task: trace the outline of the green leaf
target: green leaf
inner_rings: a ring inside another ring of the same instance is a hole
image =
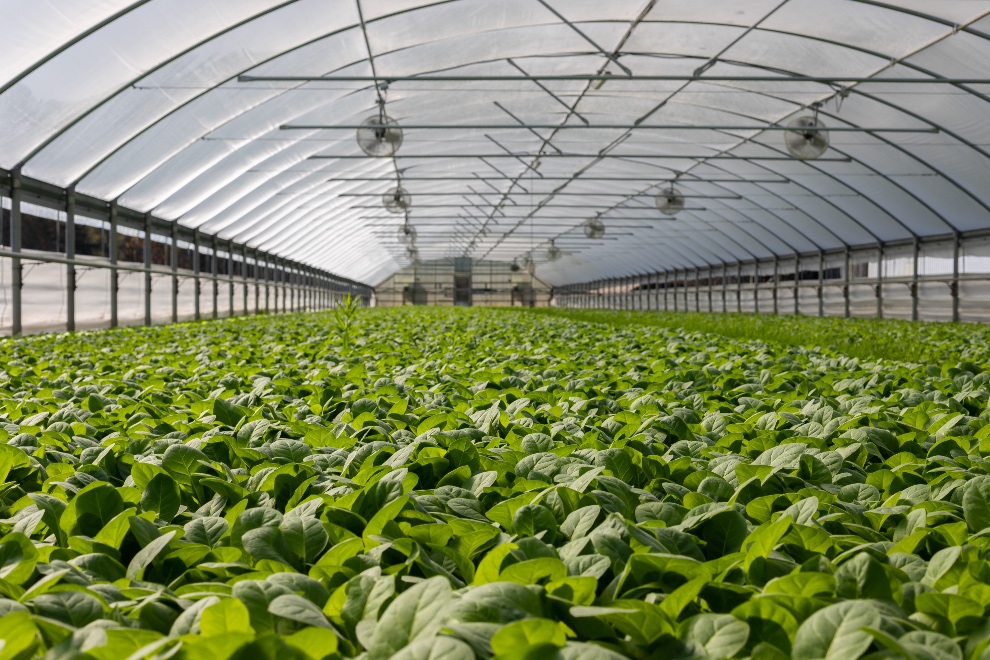
[[[112,486],[106,483],[97,481],[85,487],[71,500],[61,516],[60,527],[70,535],[81,535],[93,537],[97,535],[107,523],[124,510],[124,502],[117,490]]]
[[[303,597],[293,594],[287,594],[276,597],[268,606],[268,610],[271,614],[310,626],[332,629],[332,627],[319,607]]]
[[[166,533],[150,542],[135,555],[128,566],[126,575],[129,579],[142,580],[145,571],[169,545],[176,533],[174,530]]]
[[[225,598],[204,609],[200,617],[200,632],[205,636],[213,636],[231,633],[236,633],[248,635],[253,635],[254,631],[250,624],[250,617],[247,607],[239,600],[235,598]]]
[[[414,585],[399,595],[388,607],[381,616],[368,645],[368,660],[386,659],[417,640],[435,635],[444,623],[444,613],[452,598],[450,584],[445,578],[435,577],[423,581]]]
[[[392,660],[474,660],[476,656],[471,647],[462,641],[449,637],[442,636],[417,640],[392,656]]]
[[[242,419],[250,414],[250,412],[221,398],[216,398],[213,404],[213,413],[216,417],[218,422],[226,426],[235,427]]]
[[[202,468],[199,461],[208,461],[207,456],[202,452],[190,446],[182,444],[176,444],[168,447],[162,459],[162,466],[180,485],[191,486],[192,482],[192,476]]]
[[[728,658],[733,657],[746,646],[750,632],[749,624],[732,616],[724,614],[712,614],[704,613],[691,618],[684,622],[681,627],[681,638],[699,653],[706,656],[716,658]]]
[[[295,555],[302,559],[305,564],[312,564],[318,559],[329,541],[329,536],[320,521],[314,518],[293,517],[286,517],[280,526],[285,542]]]
[[[30,578],[34,572],[38,557],[38,552],[30,539],[18,532],[13,532],[0,539],[0,578],[16,585],[22,584]]]
[[[979,532],[990,527],[990,476],[979,476],[969,481],[966,485],[962,501],[964,517],[969,528],[972,532]]]
[[[493,651],[497,654],[506,654],[539,644],[551,644],[557,647],[563,647],[567,641],[565,629],[560,623],[545,618],[529,618],[514,622],[503,627],[492,637],[491,644]]]
[[[321,660],[325,657],[336,652],[338,645],[338,637],[334,632],[328,629],[319,627],[310,627],[301,630],[291,635],[282,638],[284,642],[304,653],[312,660]]]
[[[881,621],[880,614],[876,608],[865,602],[847,601],[831,605],[814,613],[799,627],[793,643],[793,657],[810,660],[856,660],[869,648],[873,638],[863,630],[864,627],[879,628]]]
[[[166,522],[170,522],[178,512],[181,505],[181,497],[179,488],[174,479],[166,473],[156,475],[149,481],[142,494],[140,503],[143,511],[155,511],[158,518]]]

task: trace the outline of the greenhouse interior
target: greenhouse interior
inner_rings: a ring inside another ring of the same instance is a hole
[[[621,660],[990,660],[990,0],[3,0],[0,4],[0,660]]]

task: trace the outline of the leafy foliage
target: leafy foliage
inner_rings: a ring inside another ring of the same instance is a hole
[[[150,658],[565,658],[901,658],[989,658],[990,539],[990,376],[971,361],[941,368],[864,362],[828,351],[779,347],[641,325],[607,326],[493,310],[360,311],[361,335],[340,337],[332,314],[233,319],[218,323],[27,338],[3,343],[6,359],[0,377],[0,660],[49,656],[114,660]]]

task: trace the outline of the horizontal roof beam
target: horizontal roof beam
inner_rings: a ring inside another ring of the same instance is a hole
[[[702,76],[686,75],[653,75],[635,74],[631,76],[621,76],[597,74],[583,75],[559,75],[547,74],[517,75],[476,75],[377,76],[344,75],[324,76],[267,76],[239,75],[237,81],[243,83],[266,82],[353,82],[375,84],[382,82],[523,82],[536,80],[547,81],[609,82],[614,83],[642,81],[671,82],[784,82],[788,83],[799,82],[830,84],[842,83],[855,84],[877,83],[886,84],[935,84],[958,85],[990,85],[990,78],[910,78],[888,77],[828,76],[706,75]]]
[[[787,161],[802,162],[792,157],[786,156],[741,156],[725,154],[703,155],[622,154],[552,154],[512,154],[508,153],[494,154],[464,154],[395,154],[392,158],[419,159],[458,159],[531,158],[540,160],[547,158],[581,158],[598,159],[609,158],[632,159],[689,160],[710,160],[761,161]],[[308,157],[312,160],[365,160],[373,157],[362,154],[350,154],[340,155],[318,154]],[[852,162],[851,157],[826,157],[817,159],[813,162]]]
[[[636,193],[565,192],[556,192],[553,196],[576,196],[585,197],[589,196],[602,197],[616,197],[627,198],[648,196],[653,197],[655,193],[642,192]],[[726,199],[739,200],[744,198],[739,195],[715,195],[679,194],[685,198],[720,199]],[[322,194],[333,197],[380,197],[389,193],[337,193],[328,192]],[[421,192],[417,195],[424,197],[447,196],[459,197],[471,194],[460,192]],[[526,192],[511,192],[502,193],[507,196],[511,195],[518,196],[528,196]],[[299,193],[304,196],[309,193]]]
[[[488,125],[478,124],[461,125],[453,124],[446,125],[432,124],[399,124],[403,130],[441,130],[464,129],[487,130],[561,130],[580,129],[651,130],[706,130],[729,131],[783,131],[800,132],[808,129],[774,124],[761,126],[729,125],[696,125],[596,124],[592,125],[578,124],[492,124]],[[912,133],[935,134],[940,132],[937,127],[899,128],[839,126],[822,129],[831,132],[861,132]],[[330,125],[299,125],[289,124],[280,126],[280,130],[355,130],[363,128],[386,128],[389,126],[376,124]]]
[[[576,179],[571,176],[552,177],[548,176],[540,180],[545,182],[558,181],[573,181],[577,182],[606,181],[620,182],[625,181],[634,182],[638,181],[655,182],[659,184],[680,183],[684,184],[693,183],[763,183],[786,184],[791,182],[787,179],[782,178],[776,179],[709,178],[683,178],[645,177],[626,176],[620,177],[605,177],[583,176]],[[479,177],[415,177],[403,176],[400,181],[405,182],[412,181],[423,182],[478,181]],[[394,179],[377,177],[348,177],[346,178],[330,178],[327,182],[377,182],[395,184]],[[519,177],[495,176],[484,176],[484,181],[515,181]]]

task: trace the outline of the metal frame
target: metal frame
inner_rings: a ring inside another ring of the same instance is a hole
[[[24,177],[17,170],[7,173],[7,181],[0,180],[0,194],[6,194],[11,199],[11,249],[0,249],[0,257],[11,258],[11,333],[17,335],[24,332],[23,309],[24,262],[62,264],[66,266],[66,331],[76,331],[76,281],[79,268],[100,268],[110,271],[110,328],[120,325],[118,295],[121,272],[144,273],[144,324],[152,324],[152,277],[156,274],[170,277],[171,322],[178,322],[178,293],[183,280],[192,280],[196,289],[194,319],[200,320],[200,283],[204,278],[213,282],[213,319],[218,317],[217,298],[219,281],[223,278],[230,286],[231,316],[233,312],[233,287],[237,281],[244,285],[245,313],[250,312],[247,302],[247,288],[250,279],[247,275],[247,245],[239,244],[244,272],[236,280],[233,273],[234,243],[228,239],[228,274],[218,276],[216,254],[217,236],[210,236],[213,246],[212,272],[208,276],[200,272],[201,231],[183,227],[177,223],[156,218],[150,213],[138,213],[120,206],[115,200],[108,203],[77,193],[74,186],[64,189]],[[25,252],[22,248],[22,204],[28,202],[65,212],[65,253],[40,251]],[[102,258],[78,258],[75,251],[76,217],[79,212],[105,220],[110,225],[106,256]],[[309,266],[281,260],[298,271],[311,274],[305,281],[298,284],[299,293],[315,300],[317,287],[332,290],[338,287],[347,287],[360,295],[363,304],[370,304],[373,288]],[[119,262],[118,236],[122,227],[137,230],[143,237],[143,265]],[[168,236],[169,262],[165,267],[152,265],[152,234],[156,229]],[[192,243],[194,258],[192,271],[180,271],[178,263],[179,240]],[[257,248],[250,248],[255,255],[269,255]]]
[[[736,267],[735,283],[736,313],[742,313],[744,268],[753,268],[754,313],[759,314],[760,263],[772,263],[774,268],[772,280],[774,305],[772,313],[779,314],[779,290],[789,287],[794,293],[794,315],[801,315],[799,291],[813,288],[817,302],[817,316],[825,316],[825,288],[840,288],[843,299],[842,316],[850,317],[850,285],[871,285],[876,293],[875,317],[884,318],[884,287],[895,284],[906,284],[910,292],[912,320],[919,320],[919,285],[923,283],[941,283],[949,287],[951,303],[951,320],[960,322],[962,314],[962,300],[959,288],[964,282],[990,282],[990,274],[963,275],[960,270],[961,251],[967,239],[985,239],[990,237],[990,230],[959,232],[927,238],[915,238],[910,241],[894,241],[837,250],[821,250],[811,253],[799,253],[788,259],[794,259],[794,281],[789,284],[781,280],[780,257],[760,258],[721,264],[722,314],[729,309],[729,266]],[[625,289],[626,296],[612,297],[617,286],[632,287],[645,276],[646,290],[655,289],[658,311],[660,290],[664,297],[663,311],[691,311],[690,298],[694,298],[694,311],[701,311],[700,298],[702,289],[707,288],[709,299],[708,312],[714,312],[714,266],[676,267],[616,278],[605,278],[554,287],[560,306],[581,308],[601,306],[612,309],[636,309],[637,305],[628,301],[631,289]],[[952,270],[940,275],[922,276],[918,270],[921,248],[927,244],[943,244],[952,243]],[[883,271],[887,251],[893,247],[912,247],[913,270],[909,277],[887,277]],[[878,267],[876,279],[851,278],[852,256],[856,253],[874,255]],[[829,254],[844,258],[841,278],[826,279],[826,258]],[[802,260],[817,259],[817,279],[802,281]],[[595,305],[595,298],[585,294],[596,291],[604,291],[603,305]],[[645,309],[652,310],[648,297]],[[703,268],[708,278],[700,276]]]

